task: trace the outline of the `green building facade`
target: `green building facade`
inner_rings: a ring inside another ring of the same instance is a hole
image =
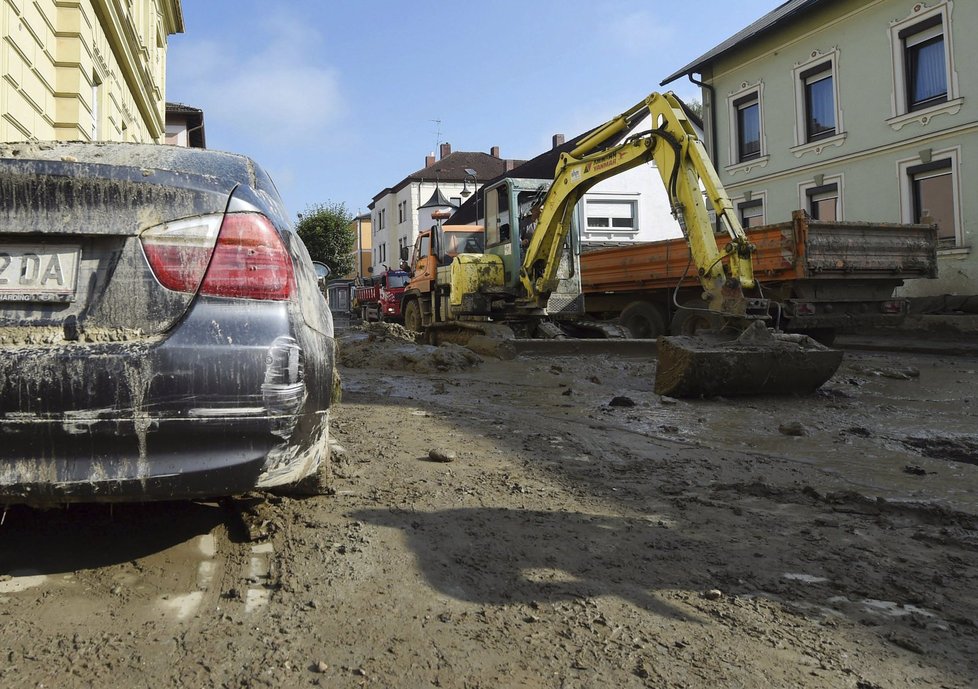
[[[978,63],[978,2],[967,0],[796,0],[786,3],[666,79],[663,84],[688,75],[702,84],[706,138],[716,167],[745,225],[785,221],[800,207],[816,218],[877,222],[933,222],[939,226],[939,278],[911,281],[902,290],[903,296],[977,295],[978,283],[978,71],[969,67]]]

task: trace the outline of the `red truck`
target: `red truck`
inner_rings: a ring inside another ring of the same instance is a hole
[[[771,313],[772,321],[786,331],[804,332],[826,343],[832,340],[836,331],[855,327],[898,323],[906,315],[907,301],[892,295],[905,279],[937,277],[937,239],[935,226],[860,222],[814,221],[801,211],[795,211],[790,222],[747,228],[747,235],[757,249],[752,261],[762,296],[780,304],[782,310]],[[581,254],[582,285],[587,313],[596,319],[615,319],[635,337],[654,338],[664,334],[688,335],[709,324],[709,314],[699,296],[701,292],[685,238],[675,239],[595,250]],[[721,250],[727,242],[718,237]]]
[[[376,321],[388,321],[403,322],[402,308],[402,300],[405,287],[410,278],[407,272],[398,270],[388,270],[381,274],[363,279],[363,284],[355,287],[353,309],[355,313],[358,309],[362,319],[367,322]]]

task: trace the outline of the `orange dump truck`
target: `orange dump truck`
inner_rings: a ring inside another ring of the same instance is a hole
[[[801,211],[795,211],[790,222],[749,228],[746,233],[757,249],[752,263],[760,287],[758,296],[770,300],[771,323],[784,330],[807,333],[824,342],[830,342],[836,331],[862,326],[896,324],[907,314],[907,300],[893,297],[893,291],[907,279],[937,277],[937,239],[935,226],[856,222],[814,221]],[[652,338],[667,334],[691,334],[709,323],[685,238],[586,251],[581,257],[581,270],[586,312],[596,319],[617,319],[635,337]]]

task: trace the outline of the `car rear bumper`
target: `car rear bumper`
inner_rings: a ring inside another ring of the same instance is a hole
[[[186,498],[226,495],[293,482],[315,471],[326,452],[334,341],[306,328],[292,329],[287,304],[251,310],[246,318],[218,320],[214,307],[204,304],[169,337],[122,342],[71,343],[7,348],[0,363],[0,435],[0,504]]]

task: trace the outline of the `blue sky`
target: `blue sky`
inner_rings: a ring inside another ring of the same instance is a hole
[[[208,148],[249,154],[270,171],[292,215],[317,202],[343,202],[351,212],[365,211],[373,196],[424,166],[424,158],[445,141],[454,151],[485,151],[499,145],[502,158],[531,158],[550,147],[553,133],[573,136],[610,118],[659,88],[662,79],[780,4],[781,0],[688,0],[681,2],[626,0],[496,0],[488,2],[418,0],[403,2],[372,0],[182,0],[187,33],[170,37],[166,98],[204,109]],[[698,97],[698,90],[684,79],[669,86],[683,97]]]

